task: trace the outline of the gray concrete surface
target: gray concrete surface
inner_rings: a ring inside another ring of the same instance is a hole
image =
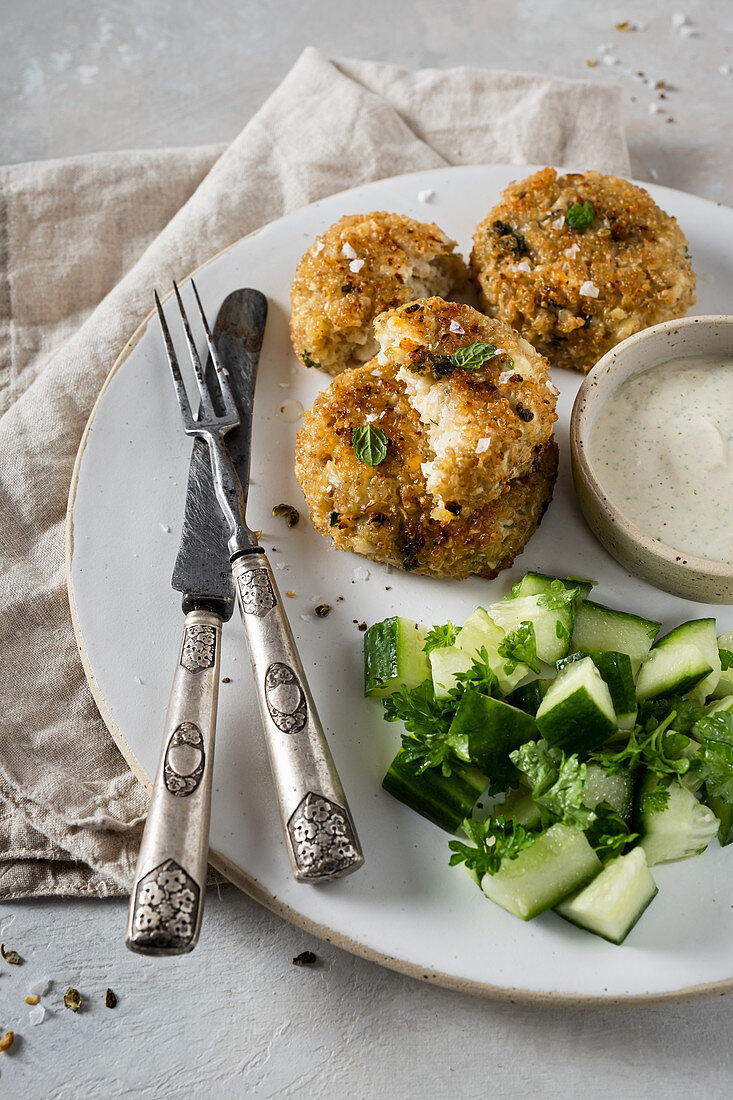
[[[460,1097],[485,1093],[505,1097],[670,1098],[698,1091],[708,1099],[730,1093],[733,999],[654,1008],[611,1011],[551,1011],[483,1001],[422,985],[311,939],[228,887],[209,897],[202,942],[193,957],[170,962],[136,959],[123,948],[124,902],[32,902],[0,905],[0,938],[24,955],[23,967],[0,966],[0,1032],[13,1027],[18,1037],[10,1053],[0,1055],[0,1091],[9,1097],[74,1097]],[[178,0],[176,4],[144,0],[0,0],[0,97],[0,164],[101,150],[229,141],[238,132],[308,43],[330,54],[380,58],[409,67],[463,65],[526,69],[622,84],[634,175],[733,204],[733,151],[728,137],[733,104],[733,7],[723,1],[597,3],[586,0],[387,0],[323,2],[312,0]],[[32,1025],[23,998],[38,978],[52,979],[43,1024]],[[67,985],[78,987],[86,1003],[77,1017],[60,1004]],[[315,950],[320,962],[312,969],[292,966],[291,958],[304,949]],[[117,1009],[104,1008],[104,991],[110,985],[119,997]],[[614,24],[634,19],[643,29],[618,31]],[[688,17],[683,27],[672,26],[674,14]]]

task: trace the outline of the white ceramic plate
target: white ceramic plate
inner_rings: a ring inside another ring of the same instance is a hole
[[[448,836],[383,793],[380,782],[399,743],[398,729],[382,721],[380,704],[362,698],[362,635],[355,624],[399,613],[433,622],[462,621],[475,607],[503,596],[513,578],[530,569],[596,578],[598,600],[661,620],[665,628],[700,615],[717,615],[721,631],[733,629],[733,609],[694,604],[657,591],[626,573],[591,537],[576,506],[569,473],[568,423],[580,376],[558,369],[552,374],[561,391],[557,431],[562,463],[553,504],[513,570],[494,581],[441,581],[398,573],[349,554],[334,552],[304,517],[293,530],[270,515],[274,503],[304,504],[292,470],[296,425],[284,422],[278,412],[286,399],[308,406],[330,379],[298,365],[288,342],[289,286],[297,262],[314,237],[341,215],[386,208],[439,224],[468,255],[473,230],[509,181],[532,171],[503,165],[440,169],[373,183],[326,199],[276,222],[213,259],[197,274],[197,284],[211,318],[228,292],[252,284],[268,295],[270,310],[257,387],[249,523],[261,529],[283,593],[295,591],[287,609],[364,846],[367,864],[356,875],[320,888],[295,883],[290,873],[262,740],[243,632],[237,614],[225,628],[221,672],[232,681],[221,686],[211,838],[212,860],[239,886],[292,921],[347,948],[415,976],[495,996],[586,1003],[703,995],[733,986],[733,853],[713,842],[702,858],[654,869],[661,893],[620,949],[577,929],[550,913],[526,925],[485,900],[463,871],[448,868]],[[70,500],[69,577],[74,620],[90,683],[105,720],[136,774],[145,782],[154,772],[181,625],[179,596],[169,588],[183,509],[190,444],[181,430],[159,332],[147,319],[112,370],[82,442]],[[733,211],[688,195],[650,185],[649,192],[678,220],[688,237],[699,278],[697,313],[726,313],[733,279]],[[313,608],[324,600],[335,608],[325,620],[314,617]],[[417,200],[423,190],[435,192],[428,205]]]

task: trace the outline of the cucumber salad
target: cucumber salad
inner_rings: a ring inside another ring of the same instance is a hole
[[[650,867],[699,855],[716,835],[723,846],[733,840],[733,633],[717,636],[714,618],[687,621],[657,640],[660,624],[589,600],[594,581],[527,573],[503,600],[475,611],[460,628],[450,623],[432,627],[397,616],[371,626],[364,635],[365,695],[381,698],[386,721],[403,723],[402,743],[383,781],[384,790],[458,839],[450,840],[450,865],[462,865],[489,899],[525,921],[549,910],[617,945],[622,942],[658,892]]]

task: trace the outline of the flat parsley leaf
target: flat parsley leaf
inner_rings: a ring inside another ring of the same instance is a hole
[[[638,838],[639,834],[630,832],[627,824],[615,809],[605,802],[601,802],[595,806],[594,811],[596,819],[590,826],[587,831],[588,840],[601,859],[610,858],[621,854],[627,845]]]
[[[443,776],[451,775],[451,758],[453,750],[446,739],[456,706],[436,699],[432,680],[428,679],[411,691],[404,686],[383,701],[385,720],[391,722],[402,721],[408,733],[402,735],[402,744],[407,762],[414,766],[418,774],[432,768],[441,768]]]
[[[522,662],[539,675],[541,668],[537,656],[535,631],[532,621],[522,621],[516,630],[508,632],[497,648],[498,654],[508,659],[504,667],[505,674],[510,675],[517,667]]]
[[[430,362],[434,373],[439,377],[443,377],[458,369],[470,372],[478,369],[493,358],[496,350],[493,344],[486,342],[476,342],[458,349],[452,355],[439,355],[431,357]]]
[[[528,778],[532,786],[531,797],[541,811],[543,828],[554,821],[586,829],[596,818],[595,812],[582,804],[583,789],[586,777],[586,764],[580,762],[577,754],[567,755],[559,748],[550,746],[543,740],[526,743],[509,754],[510,759]]]
[[[540,834],[528,831],[513,819],[506,820],[502,815],[481,820],[465,819],[462,827],[473,844],[469,845],[458,841],[449,841],[449,848],[453,853],[449,862],[452,867],[462,862],[480,877],[486,874],[495,874],[499,869],[503,859],[515,859],[522,850],[532,845]]]
[[[427,633],[423,650],[427,655],[435,649],[450,647],[454,645],[458,634],[462,628],[456,627],[449,621],[447,624],[435,626]]]
[[[565,221],[572,229],[585,229],[591,225],[595,216],[594,208],[591,202],[587,200],[581,201],[580,200],[573,203],[569,208],[565,215]]]
[[[503,698],[497,678],[489,664],[488,651],[482,646],[468,671],[455,673],[454,678],[458,686],[451,689],[450,694],[455,703],[468,687],[482,694],[497,698]]]
[[[659,813],[666,809],[669,801],[669,789],[673,777],[669,775],[659,777],[655,786],[643,793],[639,801],[639,809],[644,813]]]
[[[384,430],[370,424],[354,428],[352,432],[352,445],[356,458],[365,465],[372,466],[379,465],[387,455],[388,438]]]
[[[721,648],[719,652],[721,663],[721,669],[724,671],[733,668],[733,651]]]
[[[538,607],[553,610],[563,610],[574,603],[579,593],[579,588],[575,587],[566,587],[561,580],[556,579],[551,582],[548,591],[539,595],[537,602]]]
[[[695,732],[703,743],[696,762],[698,774],[705,782],[708,794],[721,799],[728,804],[733,804],[733,712],[728,711],[706,716],[695,725]]]
[[[672,710],[660,723],[653,717],[647,718],[644,726],[637,724],[630,734],[627,744],[616,753],[599,752],[589,754],[589,761],[601,764],[612,775],[625,768],[632,770],[643,766],[660,777],[685,774],[690,768],[690,759],[680,756],[689,743],[687,736],[676,731],[676,711]],[[669,728],[675,721],[675,731]]]

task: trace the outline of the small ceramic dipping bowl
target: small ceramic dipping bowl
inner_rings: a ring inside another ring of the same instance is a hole
[[[581,384],[572,411],[570,438],[573,475],[579,503],[588,525],[607,551],[632,573],[661,589],[689,599],[711,603],[733,603],[733,564],[696,557],[669,546],[648,534],[623,514],[613,499],[609,498],[594,466],[588,444],[598,412],[624,382],[643,371],[674,359],[692,356],[715,356],[733,358],[733,316],[700,316],[662,323],[629,337],[601,358]],[[731,496],[720,505],[730,509]]]

